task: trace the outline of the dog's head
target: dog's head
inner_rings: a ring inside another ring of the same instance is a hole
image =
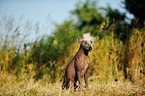
[[[81,44],[87,51],[91,51],[93,48],[93,43],[96,43],[96,38],[92,36],[90,36],[90,33],[87,33],[83,34],[83,36],[78,38],[77,40],[79,44]]]

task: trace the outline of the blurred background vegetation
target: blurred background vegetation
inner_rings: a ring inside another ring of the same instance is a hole
[[[56,25],[56,29],[51,36],[45,36],[38,39],[34,42],[30,43],[22,43],[28,35],[21,35],[20,28],[22,26],[13,27],[13,18],[7,18],[0,19],[5,29],[0,32],[6,32],[5,35],[1,35],[0,40],[0,82],[5,82],[5,79],[2,74],[13,75],[17,78],[18,82],[23,75],[28,77],[32,77],[36,80],[43,79],[50,83],[54,82],[61,81],[64,74],[65,69],[69,61],[71,60],[78,50],[79,46],[77,42],[77,38],[83,34],[89,32],[96,37],[97,42],[94,46],[93,51],[89,53],[89,57],[91,62],[91,66],[89,71],[90,77],[89,75],[90,81],[92,76],[96,76],[96,79],[102,80],[106,80],[111,79],[115,81],[122,80],[129,80],[133,82],[143,82],[145,75],[145,15],[142,13],[145,13],[145,0],[124,0],[125,9],[135,16],[129,24],[126,20],[127,20],[126,13],[120,13],[118,9],[113,9],[109,6],[106,8],[97,8],[96,2],[91,0],[87,0],[84,2],[80,2],[76,4],[76,8],[69,13],[76,18],[74,19],[67,20],[62,24]],[[106,11],[104,17],[100,11],[100,10]],[[31,26],[36,28],[36,34],[39,29],[38,26]]]

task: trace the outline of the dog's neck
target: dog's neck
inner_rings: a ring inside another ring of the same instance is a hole
[[[81,51],[81,53],[86,55],[87,56],[88,56],[88,52],[82,45],[81,43],[79,50],[80,53]]]

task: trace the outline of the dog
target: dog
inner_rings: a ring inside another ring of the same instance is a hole
[[[71,61],[68,64],[66,68],[63,80],[62,87],[62,91],[65,87],[67,89],[71,87],[72,87],[75,91],[78,86],[81,90],[82,88],[82,84],[81,77],[85,76],[84,77],[85,81],[85,85],[87,89],[89,87],[88,82],[88,70],[90,66],[90,61],[88,56],[88,52],[92,52],[91,51],[93,48],[93,43],[96,43],[96,38],[92,36],[90,36],[90,33],[86,33],[84,34],[83,35],[83,36],[78,38],[77,40],[80,45],[80,47],[78,51]],[[73,82],[73,84],[75,85],[71,86]]]

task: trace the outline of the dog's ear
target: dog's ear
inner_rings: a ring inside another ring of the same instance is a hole
[[[83,40],[83,37],[79,37],[77,40],[78,43],[81,44]]]
[[[96,45],[96,39],[97,38],[93,37],[93,41]]]

